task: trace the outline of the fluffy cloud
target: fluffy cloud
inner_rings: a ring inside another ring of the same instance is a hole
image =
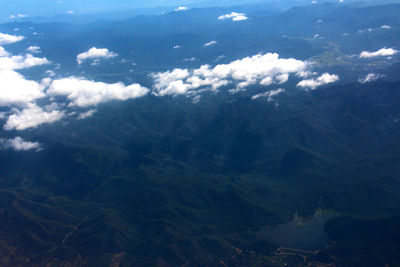
[[[101,82],[90,81],[83,78],[70,77],[53,81],[51,78],[46,78],[39,82],[28,80],[16,70],[29,68],[50,63],[46,58],[39,58],[35,57],[30,54],[14,56],[7,52],[4,48],[0,46],[0,106],[6,106],[10,108],[6,113],[0,114],[0,118],[7,120],[3,127],[6,130],[23,130],[36,127],[42,124],[49,123],[53,123],[60,120],[65,117],[71,107],[84,107],[93,106],[111,100],[125,100],[146,95],[150,91],[138,84],[132,84],[127,86],[122,83],[109,84]],[[117,56],[106,49],[96,49],[94,48],[78,56],[80,61],[92,58],[96,59],[100,57],[107,58]],[[36,101],[41,98],[46,98],[50,99],[54,96],[66,96],[70,102],[69,107],[55,103],[44,107],[39,106]],[[84,119],[93,115],[96,110],[90,110],[79,115],[77,119]],[[31,52],[40,51],[38,47],[32,46],[27,49]],[[47,75],[52,76],[56,74],[52,71],[46,71]]]
[[[325,73],[320,76],[320,77],[309,79],[303,80],[298,83],[297,86],[300,87],[311,89],[313,90],[320,86],[332,83],[338,81],[339,79],[338,75],[334,75],[327,73]]]
[[[248,18],[245,13],[240,13],[232,12],[232,13],[219,16],[218,18],[219,20],[232,19],[232,21],[240,21],[247,20]]]
[[[268,98],[266,99],[270,102],[273,101],[273,97],[278,95],[286,91],[280,87],[279,89],[268,91],[264,93],[257,94],[251,97],[253,98],[250,99],[255,100],[261,98]]]
[[[198,89],[207,89],[216,90],[234,81],[238,90],[242,89],[250,85],[258,84],[266,86],[276,83],[280,84],[284,83],[288,80],[291,73],[299,75],[305,73],[308,63],[291,58],[287,59],[281,59],[277,53],[268,53],[264,55],[260,54],[234,61],[228,64],[219,64],[212,68],[210,65],[204,65],[197,69],[190,71],[186,69],[177,69],[168,72],[158,73],[152,75],[155,81],[154,90],[154,94],[161,96],[168,95],[195,94]]]
[[[19,112],[19,110],[14,114],[9,117],[4,127],[5,130],[24,130],[29,128],[33,128],[46,123],[52,123],[61,120],[65,115],[63,111],[55,110],[48,112],[44,110],[35,104],[29,104],[28,107]]]
[[[102,58],[106,59],[113,58],[118,56],[119,55],[113,52],[112,52],[105,48],[99,48],[93,47],[87,51],[80,54],[77,57],[78,64],[82,64],[83,62],[84,61],[88,59],[98,59]]]
[[[37,142],[31,142],[25,141],[20,137],[16,137],[13,139],[0,139],[0,143],[2,144],[3,148],[9,149],[10,148],[16,151],[24,151],[33,150],[40,151],[41,149],[41,145]]]
[[[379,28],[384,29],[391,29],[391,26],[387,25],[383,25]]]
[[[361,58],[370,58],[384,56],[391,56],[399,52],[399,51],[392,48],[383,48],[379,50],[374,52],[362,51],[359,56]]]
[[[0,46],[0,82],[1,86],[0,91],[0,106],[17,105],[25,105],[37,99],[45,96],[44,92],[45,84],[40,84],[34,81],[28,80],[22,75],[14,70],[28,68],[51,63],[45,58],[38,58],[28,54],[24,56],[12,56]]]
[[[1,56],[2,53],[0,49],[0,69],[11,69],[15,70],[29,68],[42,65],[50,64],[50,61],[46,58],[42,58],[34,57],[33,55],[29,54],[28,54],[24,56],[19,55],[17,56],[9,56],[9,54],[4,54],[6,55]]]
[[[45,96],[43,91],[44,89],[42,85],[34,81],[27,80],[20,74],[12,70],[0,70],[0,82],[1,86],[0,93],[0,106],[4,106],[12,104],[17,105],[26,104],[31,102],[37,99]]]
[[[206,47],[214,45],[218,44],[217,43],[216,41],[211,41],[209,42],[204,44],[203,46]]]
[[[364,77],[365,78],[359,79],[360,84],[361,83],[366,83],[378,80],[379,79],[384,77],[384,75],[372,73],[370,73],[368,74]]]
[[[6,34],[0,33],[0,45],[10,44],[13,43],[18,42],[24,39],[24,37],[22,36],[18,36]]]
[[[112,100],[125,100],[133,98],[141,97],[147,94],[150,90],[138,84],[133,84],[126,86],[122,83],[109,84],[101,82],[97,82],[75,77],[63,78],[65,79],[54,80],[47,91],[47,94],[52,96],[57,95],[66,96],[71,102],[70,106],[76,106],[83,107],[92,106]]]

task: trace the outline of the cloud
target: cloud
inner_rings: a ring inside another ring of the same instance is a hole
[[[384,29],[391,29],[391,26],[387,25],[383,25],[379,28]]]
[[[325,73],[320,76],[320,77],[309,79],[303,80],[298,83],[297,86],[314,90],[318,87],[338,81],[339,79],[338,75],[334,75],[327,73]]]
[[[0,45],[4,45],[18,42],[24,39],[24,37],[22,36],[18,36],[6,34],[0,33]]]
[[[28,80],[22,75],[14,70],[28,68],[51,63],[45,58],[38,58],[28,54],[24,56],[12,56],[0,46],[0,83],[1,87],[0,94],[0,106],[19,105],[26,105],[37,99],[45,97],[44,90],[47,84],[40,84],[34,81]]]
[[[180,6],[177,8],[173,10],[177,12],[178,11],[183,11],[189,9],[185,6]]]
[[[359,58],[370,58],[384,56],[391,56],[399,52],[399,51],[392,48],[383,48],[379,50],[374,52],[362,51],[359,56]]]
[[[25,56],[17,55],[19,56],[11,56],[7,55],[3,56],[0,55],[0,69],[14,69],[12,70],[24,69],[33,67],[37,66],[46,65],[52,63],[46,58],[42,58],[34,57],[34,56],[30,54],[26,54]]]
[[[118,56],[119,55],[113,52],[112,52],[105,48],[99,48],[93,47],[87,51],[80,54],[77,57],[78,64],[82,64],[83,62],[84,61],[90,59],[99,59],[101,58],[106,59],[113,58]]]
[[[358,33],[363,34],[363,33],[367,33],[368,32],[369,33],[373,31],[373,29],[371,28],[365,28],[367,29],[362,29],[358,30]]]
[[[172,48],[177,49],[181,48],[181,46],[180,45],[176,45]]]
[[[64,111],[55,110],[48,112],[44,110],[40,107],[35,104],[29,104],[27,108],[26,108],[21,111],[16,111],[16,113],[10,116],[7,121],[3,128],[8,131],[13,130],[24,130],[30,128],[34,128],[42,124],[55,122],[61,120],[65,115]]]
[[[8,149],[10,148],[16,151],[25,151],[34,150],[39,151],[41,150],[41,146],[40,143],[36,142],[31,142],[25,141],[20,137],[16,137],[13,139],[0,139],[0,143],[2,144],[3,148]]]
[[[196,94],[196,90],[217,90],[221,87],[227,85],[232,82],[236,82],[236,89],[242,89],[250,85],[257,84],[267,86],[274,84],[280,84],[284,83],[288,80],[291,73],[299,75],[305,73],[309,63],[291,58],[287,59],[279,58],[279,55],[275,53],[266,53],[244,58],[227,64],[219,64],[212,68],[210,65],[204,65],[199,68],[190,71],[187,69],[175,69],[171,71],[153,74],[152,76],[155,81],[153,94],[161,96],[167,95]]]
[[[80,120],[83,120],[92,116],[93,116],[93,114],[97,111],[94,109],[90,109],[92,110],[89,110],[86,112],[79,114],[78,118],[76,119]]]
[[[203,46],[206,47],[214,45],[218,44],[217,43],[216,41],[211,41],[209,42],[204,44]]]
[[[186,58],[181,61],[183,62],[192,62],[197,60],[197,58],[196,57],[192,57],[190,58]]]
[[[250,99],[255,100],[261,98],[262,98],[266,97],[268,102],[269,102],[273,101],[273,97],[278,95],[286,91],[284,90],[286,89],[279,88],[279,89],[268,91],[264,93],[257,94],[251,97],[253,98]]]
[[[41,51],[40,52],[40,47],[38,46],[31,46],[27,48],[26,51],[32,53],[40,53]]]
[[[0,57],[8,57],[9,55],[9,54],[4,48],[0,46]]]
[[[10,20],[18,18],[25,18],[29,16],[25,14],[19,14],[15,15],[13,14],[8,17]]]
[[[379,79],[384,77],[384,75],[372,73],[367,74],[364,78],[360,79],[359,78],[359,82],[364,84],[365,83],[366,83],[378,80]]]
[[[87,80],[83,78],[72,77],[55,80],[51,78],[46,78],[39,82],[28,80],[16,70],[29,68],[50,63],[46,58],[39,58],[35,57],[30,54],[14,56],[7,52],[4,48],[0,46],[0,106],[9,108],[8,112],[0,114],[1,119],[7,119],[3,127],[6,130],[23,130],[36,127],[43,124],[56,122],[64,118],[71,108],[93,106],[111,100],[125,100],[146,95],[150,90],[138,84],[132,84],[128,86],[120,82],[112,84]],[[55,96],[66,96],[69,101],[69,105],[63,104],[53,103],[44,107],[38,105],[37,100],[42,98],[51,99]],[[95,57],[112,57],[117,55],[107,50],[106,53],[90,50],[89,53],[80,57],[82,60]],[[96,110],[90,110],[79,115],[77,119],[84,119],[92,115]],[[28,50],[32,52],[41,48],[31,46]],[[46,71],[45,73],[50,76],[55,76],[54,71]]]
[[[90,81],[83,78],[74,77],[70,77],[53,81],[46,93],[51,96],[60,95],[65,96],[71,101],[70,106],[88,107],[112,100],[125,100],[145,96],[149,91],[148,89],[138,84],[132,84],[128,86],[120,82],[119,83],[109,84],[101,82]]]
[[[232,12],[232,13],[219,16],[218,18],[219,20],[232,19],[232,21],[240,21],[247,20],[248,18],[245,13],[240,13]]]
[[[0,82],[1,86],[0,95],[0,106],[6,106],[11,104],[18,105],[25,105],[37,99],[45,97],[45,95],[43,91],[44,89],[42,85],[34,81],[27,80],[20,74],[12,70],[4,70],[0,69]]]

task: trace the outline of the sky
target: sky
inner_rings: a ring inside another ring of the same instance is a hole
[[[86,1],[77,0],[0,0],[0,17],[4,19],[13,15],[18,17],[18,15],[27,16],[49,16],[67,14],[84,14],[102,12],[141,8],[151,8],[163,6],[172,6],[170,7],[186,5],[195,6],[227,5],[245,3],[269,1],[271,0],[233,0],[229,1],[225,0],[221,0],[216,3],[215,1],[203,0],[182,0],[178,1],[170,0],[148,0],[144,1],[140,0],[84,0]]]
[[[257,3],[268,3],[272,2],[279,3],[279,5],[286,8],[298,5],[311,4],[313,0],[216,0],[145,0],[147,1],[139,0],[60,0],[0,0],[0,22],[12,21],[19,18],[40,17],[50,17],[58,15],[73,15],[88,14],[137,9],[163,7],[171,7],[171,11],[180,6],[195,7],[205,7],[230,6]],[[322,1],[338,1],[336,0],[319,0]]]

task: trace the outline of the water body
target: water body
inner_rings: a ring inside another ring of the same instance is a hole
[[[329,211],[319,211],[311,218],[306,220],[295,215],[293,220],[287,223],[279,225],[265,227],[259,234],[264,238],[268,238],[274,240],[282,247],[295,249],[315,251],[320,249],[332,242],[324,231],[324,227],[328,220],[329,220],[339,214]]]

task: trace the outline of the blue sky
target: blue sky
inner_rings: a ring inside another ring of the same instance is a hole
[[[21,15],[26,15],[30,17],[41,16],[49,16],[65,14],[82,14],[102,12],[141,8],[148,8],[164,6],[169,6],[173,7],[185,5],[192,6],[218,6],[239,4],[246,3],[273,1],[271,0],[221,0],[217,1],[205,0],[134,0],[61,0],[0,0],[0,20],[2,21],[12,15],[16,16]]]

